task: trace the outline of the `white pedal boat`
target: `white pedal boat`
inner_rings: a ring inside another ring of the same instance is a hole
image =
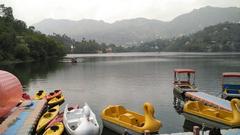
[[[82,108],[78,108],[68,107],[68,103],[66,106],[64,111],[63,122],[66,130],[68,134],[73,135],[98,135],[100,134],[100,130],[99,125],[97,122],[95,114],[93,113],[91,109],[86,102],[85,104]]]

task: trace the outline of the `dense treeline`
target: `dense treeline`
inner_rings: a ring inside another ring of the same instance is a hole
[[[160,39],[153,41],[144,43],[139,46],[136,47],[136,46],[128,48],[129,51],[153,52],[156,51],[174,51],[195,52],[239,52],[240,50],[240,24],[238,23],[223,23],[221,24],[220,24],[208,27],[194,34],[188,36],[184,36],[172,39]]]
[[[128,47],[117,46],[113,44],[107,45],[104,43],[99,44],[94,40],[87,40],[84,38],[79,42],[74,40],[70,38],[65,35],[61,35],[53,34],[52,38],[56,39],[60,42],[64,43],[69,53],[89,53],[108,52],[111,47],[111,52],[157,52],[164,51],[187,52],[236,52],[240,51],[240,23],[229,23],[224,23],[208,27],[196,33],[186,36],[182,36],[177,38],[169,39],[159,39],[152,41],[143,43],[138,46],[134,46]]]
[[[50,57],[60,57],[65,55],[66,53],[65,49],[62,43],[57,41],[55,39],[35,31],[33,26],[31,26],[27,28],[26,24],[23,21],[15,19],[12,13],[12,8],[10,7],[5,7],[4,5],[0,5],[0,61],[12,61],[19,60],[23,61],[28,60],[41,60],[46,59]]]
[[[51,37],[64,44],[66,49],[67,49],[67,53],[99,53],[116,52],[123,52],[127,49],[121,46],[117,46],[113,44],[108,44],[108,45],[104,43],[99,43],[94,40],[87,40],[84,38],[80,41],[76,41],[73,39],[72,39],[66,35],[52,34]]]

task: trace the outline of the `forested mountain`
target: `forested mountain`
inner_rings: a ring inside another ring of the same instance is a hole
[[[121,46],[117,46],[113,44],[99,43],[94,40],[88,40],[84,38],[80,41],[77,41],[71,38],[66,35],[52,34],[54,35],[50,35],[50,37],[64,44],[65,47],[67,51],[67,53],[99,53],[116,52],[123,52],[127,51],[127,49]]]
[[[12,13],[12,8],[10,7],[5,7],[4,5],[0,5],[0,62],[7,61],[14,61],[18,60],[22,61],[31,60],[41,60],[46,59],[50,57],[59,57],[64,56],[66,52],[63,44],[46,35],[39,32],[35,31],[33,26],[31,26],[27,28],[26,24],[23,21],[15,19]]]
[[[165,22],[159,20],[155,20],[143,18],[139,18],[126,20],[122,20],[111,24],[103,21],[89,20],[86,19],[78,21],[62,20],[47,19],[40,22],[34,25],[37,29],[44,33],[49,34],[56,33],[61,34],[65,34],[75,39],[80,41],[83,37],[87,39],[93,39],[99,42],[112,43],[119,45],[129,46],[132,45],[137,45],[142,42],[149,41],[161,38],[171,38],[193,33],[203,29],[204,28],[211,25],[214,25],[228,21],[229,22],[240,22],[240,8],[232,7],[228,8],[208,7],[210,6],[196,9],[189,13],[181,15],[177,17],[171,21]]]
[[[170,39],[160,39],[149,42],[146,42],[138,46],[128,48],[128,50],[135,51],[150,51],[148,52],[155,51],[175,51],[196,52],[239,52],[240,50],[240,23],[224,23],[216,25],[207,27],[200,31],[196,33],[192,34],[188,36],[184,36],[176,38]]]
[[[190,35],[167,39],[159,39],[148,42],[141,43],[140,45],[128,47],[117,46],[113,44],[97,43],[95,40],[87,40],[83,38],[81,41],[76,41],[65,35],[61,35],[55,34],[50,37],[52,37],[60,42],[63,42],[68,50],[68,52],[77,53],[89,53],[106,52],[110,47],[112,52],[159,52],[163,51],[188,52],[240,52],[240,23],[223,23],[207,27],[200,31]],[[71,52],[70,46],[74,46]]]

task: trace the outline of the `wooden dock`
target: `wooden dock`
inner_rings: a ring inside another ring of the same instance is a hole
[[[16,107],[10,115],[1,123],[0,128],[0,134],[3,135],[13,134],[26,135],[33,134],[33,132],[40,116],[45,107],[46,103],[46,100],[26,100],[28,101],[24,101],[20,106]]]

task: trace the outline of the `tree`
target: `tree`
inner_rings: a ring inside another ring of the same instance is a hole
[[[12,12],[12,8],[10,7],[5,7],[5,5],[3,4],[0,5],[0,11],[2,12],[0,12],[2,16],[8,19],[13,20],[14,20],[14,17]]]

